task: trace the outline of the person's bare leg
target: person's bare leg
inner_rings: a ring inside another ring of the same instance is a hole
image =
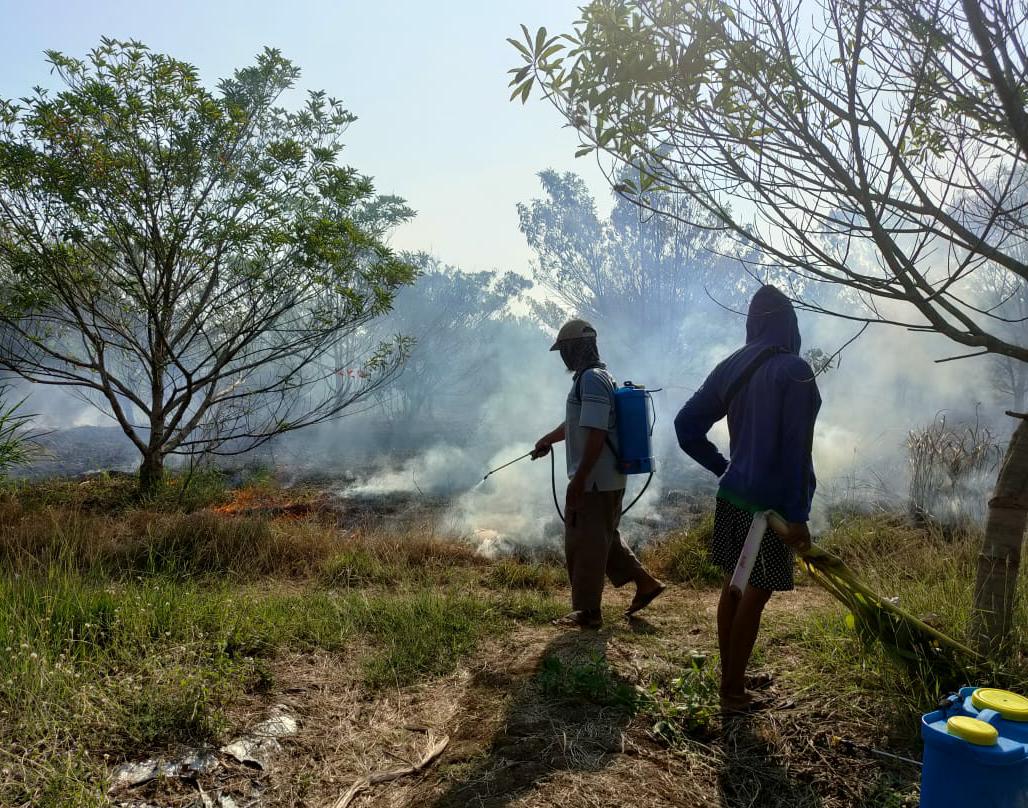
[[[726,673],[728,669],[731,650],[730,641],[732,626],[734,622],[738,604],[738,598],[731,593],[729,586],[730,578],[726,577],[723,584],[717,610],[717,627],[721,674],[721,694],[725,695],[726,685]]]
[[[608,514],[613,528],[607,558],[606,574],[616,588],[631,582],[635,584],[635,593],[631,604],[625,614],[629,616],[649,605],[657,596],[665,590],[665,585],[651,574],[641,563],[622,538],[618,528],[620,521],[623,492],[609,492],[604,494],[609,508]]]
[[[745,688],[745,674],[759,630],[762,613],[771,595],[771,591],[750,586],[738,601],[731,625],[728,641],[728,659],[722,670],[722,696],[731,700],[749,701]]]
[[[641,567],[638,572],[634,580],[637,594],[646,595],[663,587],[663,583],[652,575],[645,567]]]

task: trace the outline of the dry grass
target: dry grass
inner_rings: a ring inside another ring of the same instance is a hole
[[[0,561],[11,574],[0,580],[0,630],[13,649],[0,668],[0,765],[10,771],[0,786],[0,805],[104,805],[105,753],[115,762],[183,742],[217,742],[275,702],[287,702],[301,716],[303,729],[269,783],[265,805],[324,804],[359,777],[421,755],[428,732],[452,735],[451,747],[430,774],[376,790],[366,805],[586,806],[606,797],[628,806],[898,807],[916,794],[916,769],[889,766],[856,751],[870,745],[917,755],[916,714],[931,707],[931,693],[846,628],[843,610],[809,586],[771,600],[754,663],[775,672],[774,710],[749,722],[724,723],[716,715],[714,612],[719,578],[704,571],[706,525],[672,534],[646,549],[644,558],[666,578],[689,583],[672,589],[641,620],[628,624],[618,617],[632,587],[605,595],[606,628],[600,633],[563,633],[547,625],[567,600],[563,569],[558,565],[513,559],[488,563],[467,546],[435,539],[430,528],[344,530],[321,511],[297,518],[284,492],[274,491],[268,511],[174,513],[130,507],[107,514],[75,504],[8,499],[0,505]],[[826,543],[879,592],[897,595],[919,615],[931,610],[945,629],[959,632],[965,621],[977,536],[935,533],[893,518],[850,515],[837,521]],[[996,672],[1016,689],[1017,668]]]
[[[547,620],[560,609],[540,593],[497,592],[475,587],[484,562],[468,546],[441,542],[421,533],[381,535],[364,531],[345,532],[315,517],[298,519],[288,511],[273,519],[211,511],[177,513],[126,507],[109,513],[41,497],[24,502],[8,495],[0,505],[0,560],[7,574],[0,581],[0,634],[9,649],[0,660],[0,746],[13,765],[0,761],[0,805],[105,805],[106,754],[113,762],[179,744],[214,743],[225,737],[234,705],[254,694],[275,688],[272,664],[281,654],[339,654],[352,662],[356,678],[347,686],[358,694],[407,687],[416,681],[447,674],[489,633],[507,631],[519,620]]]
[[[270,575],[293,577],[307,575],[330,555],[338,538],[313,522],[282,523],[250,518],[227,519],[211,512],[180,514],[135,510],[113,516],[49,506],[42,509],[27,509],[11,502],[0,505],[0,563],[8,570],[21,573],[43,572],[57,565],[88,574],[121,577],[143,574],[164,574],[182,576],[229,576],[248,579]]]
[[[563,567],[554,564],[523,562],[512,559],[501,559],[489,565],[483,578],[483,584],[490,588],[505,590],[527,590],[541,592],[551,592],[566,585],[567,575]]]
[[[425,577],[457,567],[480,568],[487,562],[468,545],[435,539],[419,531],[383,534],[370,531],[342,531],[315,518],[230,516],[216,510],[185,514],[136,509],[112,515],[61,506],[27,507],[9,498],[0,502],[0,564],[9,572],[21,574],[42,573],[56,566],[102,577],[124,578],[138,575],[209,576],[248,580],[266,577],[297,579],[320,575],[334,585],[390,584],[404,578]]]
[[[642,562],[659,577],[669,581],[698,586],[720,583],[724,575],[719,568],[709,562],[707,550],[713,528],[713,514],[707,514],[696,524],[686,529],[673,531],[646,546],[642,553]]]

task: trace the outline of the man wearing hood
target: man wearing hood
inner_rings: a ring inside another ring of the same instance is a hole
[[[811,367],[799,355],[801,343],[796,314],[787,296],[768,284],[757,291],[750,304],[746,325],[746,345],[720,363],[678,414],[674,423],[680,447],[694,460],[720,478],[710,550],[711,559],[725,574],[717,615],[721,671],[721,700],[725,710],[744,710],[756,703],[746,688],[746,670],[758,632],[762,612],[772,593],[793,589],[794,549],[805,550],[811,542],[807,525],[815,484],[812,456],[814,426],[821,402]],[[729,582],[755,513],[773,509],[789,523],[785,541],[769,528],[765,533],[748,584],[741,598],[731,592]],[[730,460],[706,437],[712,426],[726,416],[730,439]]]
[[[565,523],[565,551],[572,592],[572,612],[557,622],[562,625],[595,628],[602,626],[601,599],[606,576],[616,588],[633,581],[636,585],[635,596],[626,614],[630,615],[650,604],[664,589],[664,585],[647,572],[621,538],[618,530],[626,481],[625,475],[619,470],[616,452],[615,379],[600,360],[595,329],[585,320],[572,320],[562,327],[550,351],[558,351],[573,379],[567,400],[565,421],[538,441],[532,454],[532,460],[547,456],[556,442],[565,441],[569,483],[566,496]]]

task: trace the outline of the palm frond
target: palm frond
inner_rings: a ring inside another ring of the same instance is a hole
[[[813,545],[801,558],[801,563],[815,581],[850,610],[854,621],[854,628],[864,641],[876,640],[898,661],[923,674],[927,669],[940,676],[966,671],[968,664],[979,660],[978,654],[972,649],[931,626],[892,602],[880,596],[857,578],[842,559],[819,547]]]

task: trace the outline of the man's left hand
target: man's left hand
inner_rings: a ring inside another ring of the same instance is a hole
[[[566,498],[566,511],[578,510],[581,506],[585,491],[585,481],[576,476],[570,482],[567,489]]]

